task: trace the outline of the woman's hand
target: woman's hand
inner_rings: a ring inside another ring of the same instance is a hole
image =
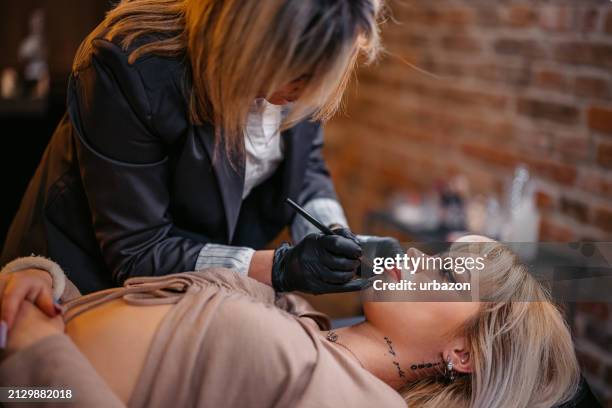
[[[6,322],[8,329],[11,329],[22,304],[28,301],[35,305],[49,317],[54,317],[60,312],[54,304],[52,293],[52,277],[47,271],[36,269],[29,269],[16,272],[10,273],[0,275],[0,320]]]
[[[363,261],[359,271],[359,276],[366,279],[372,278],[374,276],[372,264],[374,258],[394,258],[398,255],[402,256],[407,252],[396,239],[391,237],[387,237],[359,235],[358,238],[363,250]]]
[[[6,350],[9,354],[26,348],[44,338],[50,336],[64,332],[64,323],[62,317],[58,314],[51,318],[47,316],[38,308],[29,301],[22,301],[17,313],[13,328],[8,331],[8,340]]]
[[[355,240],[339,235],[324,235],[320,233],[314,233],[307,236],[294,247],[284,244],[275,251],[272,269],[272,281],[274,289],[278,292],[299,291],[315,294],[346,292],[360,290],[366,282],[361,280],[352,280],[360,264],[361,248]]]

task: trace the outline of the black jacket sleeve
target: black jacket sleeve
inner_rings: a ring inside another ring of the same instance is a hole
[[[299,197],[299,203],[304,206],[307,202],[317,198],[329,198],[337,200],[337,196],[327,167],[324,160],[322,152],[324,141],[324,133],[321,124],[317,122],[316,127],[316,135],[313,139],[304,175],[304,180]]]
[[[68,110],[74,129],[74,141],[81,178],[91,213],[93,226],[104,260],[118,283],[131,276],[148,275],[162,275],[193,270],[199,253],[207,238],[195,239],[176,228],[169,214],[169,183],[170,173],[167,154],[167,142],[172,135],[158,132],[155,121],[161,121],[158,100],[177,97],[177,92],[171,92],[172,83],[161,78],[156,89],[147,88],[142,79],[141,65],[128,65],[126,53],[112,43],[97,39],[91,66],[73,74],[69,87]],[[173,131],[181,133],[181,121],[175,121],[177,125]],[[150,98],[151,93],[155,93],[157,98]]]

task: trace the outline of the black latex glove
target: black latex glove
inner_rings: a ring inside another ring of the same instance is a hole
[[[353,241],[359,245],[361,245],[358,238],[350,229],[336,224],[337,225],[331,225],[330,228],[334,233],[334,234],[342,236]]]
[[[363,278],[368,278],[374,275],[371,264],[374,257],[394,257],[398,254],[403,256],[405,252],[399,241],[391,237],[362,235],[356,236],[350,229],[340,226],[330,226],[330,229],[336,234],[352,240],[360,245],[363,253],[362,262],[356,274]]]
[[[314,233],[307,236],[294,247],[284,243],[275,251],[272,272],[272,285],[277,292],[298,291],[315,294],[336,293],[360,290],[367,283],[363,279],[352,280],[360,264],[361,249],[357,242],[340,235],[326,235],[319,233]]]
[[[377,257],[393,258],[397,255],[403,256],[406,252],[399,242],[395,239],[391,237],[367,236],[359,235],[357,237],[363,252],[362,263],[358,272],[358,275],[365,279],[374,277],[372,265],[373,259]]]
[[[393,257],[398,254],[402,255],[406,252],[399,242],[399,241],[391,237],[371,236],[361,235],[357,237],[359,242],[362,247],[364,256],[369,258],[378,257]]]
[[[356,235],[349,229],[337,224],[329,227],[336,235],[340,235],[357,243],[362,248],[364,258],[385,257],[393,257],[398,254],[402,255],[406,252],[397,239],[390,237],[381,237],[374,235]]]

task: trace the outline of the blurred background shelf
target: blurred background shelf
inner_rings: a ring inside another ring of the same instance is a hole
[[[46,99],[33,100],[29,99],[0,99],[0,120],[13,118],[34,119],[44,119],[48,112],[48,100]]]

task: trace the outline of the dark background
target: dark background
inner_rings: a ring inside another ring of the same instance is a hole
[[[0,0],[0,70],[7,67],[20,68],[19,62],[17,58],[19,45],[28,34],[28,22],[32,12],[40,8],[45,11],[46,21],[46,37],[51,84],[49,97],[43,101],[33,102],[24,100],[10,101],[0,100],[0,152],[2,156],[0,163],[2,210],[0,214],[0,248],[4,240],[6,232],[19,204],[22,194],[38,163],[51,134],[65,111],[66,85],[75,51],[84,37],[101,21],[105,13],[111,6],[111,2],[104,0]]]

